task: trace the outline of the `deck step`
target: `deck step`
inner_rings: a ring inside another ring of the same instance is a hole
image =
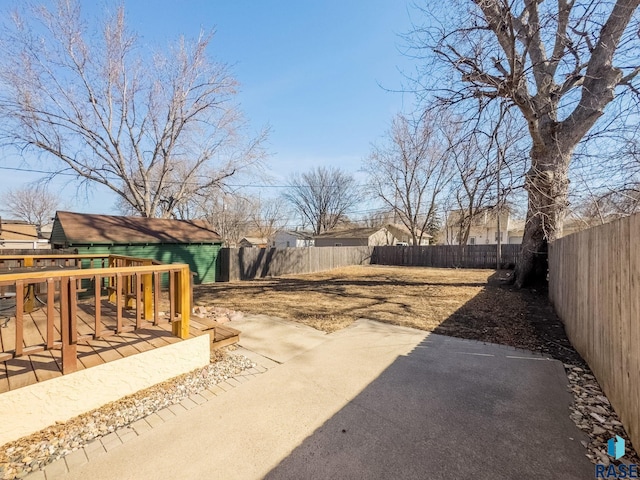
[[[233,344],[238,343],[240,336],[240,331],[231,327],[219,323],[209,318],[196,318],[192,317],[190,320],[190,326],[203,334],[208,334],[211,338],[211,348],[212,350]]]

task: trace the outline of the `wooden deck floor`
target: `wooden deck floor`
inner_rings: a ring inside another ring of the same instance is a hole
[[[156,326],[151,323],[144,325],[141,329],[97,339],[92,338],[95,327],[94,305],[79,303],[77,312],[78,324],[78,369],[88,368],[135,354],[181,341],[171,333],[171,325],[166,319]],[[0,363],[0,393],[19,388],[62,375],[61,370],[61,350],[55,348],[31,355],[16,358]],[[29,314],[24,313],[24,347],[45,344],[47,322],[45,309],[38,309]],[[216,324],[203,327],[202,323],[193,323],[190,329],[190,337],[207,334],[213,329],[211,336],[215,347],[238,342],[239,331]],[[15,350],[15,318],[6,316],[8,320],[5,327],[0,327],[0,342],[3,352]],[[109,330],[115,331],[116,319],[115,306],[104,299],[101,303],[101,327],[104,333]],[[135,327],[135,311],[124,311],[123,327]],[[62,337],[57,324],[53,339],[59,342]],[[0,311],[0,325],[5,323]],[[59,310],[54,315],[59,317]],[[81,339],[85,335],[90,338]]]

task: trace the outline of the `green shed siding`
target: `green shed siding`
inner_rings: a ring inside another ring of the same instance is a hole
[[[54,222],[51,233],[50,238],[50,244],[53,246],[65,247],[67,240],[62,227],[59,222]]]
[[[218,258],[221,244],[178,244],[118,245],[82,245],[74,244],[69,247],[77,249],[79,254],[111,254],[154,259],[166,264],[177,263],[185,263],[189,265],[192,271],[197,274],[194,278],[194,283],[198,284],[205,283],[212,283],[218,280],[219,273]],[[169,281],[164,277],[163,284]]]

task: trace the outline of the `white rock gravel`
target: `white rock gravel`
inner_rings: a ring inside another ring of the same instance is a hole
[[[105,436],[119,428],[134,422],[170,405],[178,403],[190,395],[198,393],[209,387],[237,375],[245,370],[257,366],[252,361],[241,355],[217,351],[212,354],[212,363],[205,367],[154,386],[65,422],[59,422],[52,426],[31,435],[6,444],[0,447],[0,478],[6,480],[25,477],[29,472],[40,469],[80,448],[97,437]]]

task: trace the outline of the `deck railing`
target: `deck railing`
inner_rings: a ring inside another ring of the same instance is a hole
[[[102,338],[142,328],[149,325],[158,325],[160,321],[161,275],[169,275],[168,303],[169,309],[167,321],[171,322],[173,335],[188,339],[191,307],[191,274],[188,264],[160,264],[153,260],[119,256],[76,255],[72,256],[35,255],[27,257],[0,257],[0,291],[5,298],[15,302],[15,315],[6,322],[16,321],[12,328],[15,344],[8,350],[4,340],[0,361],[53,349],[62,349],[62,369],[63,375],[77,370],[77,341],[89,338]],[[36,308],[36,302],[40,302],[46,313],[46,332],[41,332],[44,342],[37,344],[25,344],[24,333],[24,317]],[[92,335],[78,336],[77,315],[79,301],[96,309]],[[115,327],[107,330],[102,323],[103,297],[109,302],[110,308],[115,305]],[[124,313],[128,310],[135,313],[134,325],[125,325]],[[8,337],[6,330],[2,335],[3,340]],[[13,267],[21,271],[8,270]],[[79,299],[79,293],[83,293],[83,298]],[[84,264],[90,268],[80,268]]]

